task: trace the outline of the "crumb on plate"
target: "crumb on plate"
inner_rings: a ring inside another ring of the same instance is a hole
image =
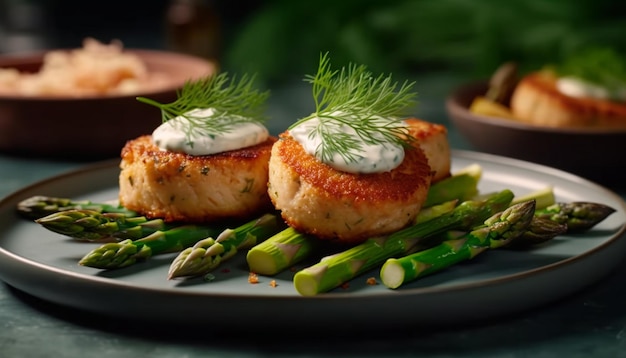
[[[248,282],[251,284],[255,284],[259,283],[259,278],[257,274],[253,272],[250,272],[248,278]]]
[[[368,277],[366,281],[367,285],[376,285],[378,284],[377,280],[373,277]]]

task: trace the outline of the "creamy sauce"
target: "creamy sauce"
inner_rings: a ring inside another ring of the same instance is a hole
[[[573,77],[562,77],[557,80],[556,86],[558,90],[565,95],[578,98],[587,97],[598,99],[609,100],[626,101],[626,87],[622,87],[616,91],[610,91],[608,88],[601,86]]]
[[[358,136],[353,128],[344,124],[333,125],[332,131],[336,133],[346,133],[351,134],[351,138],[360,143],[360,151],[351,153],[353,160],[349,160],[340,154],[336,154],[328,160],[324,159],[320,150],[321,144],[321,138],[317,135],[310,135],[320,123],[320,118],[315,117],[300,124],[290,130],[290,135],[303,146],[304,150],[326,164],[338,170],[351,173],[378,173],[390,171],[400,165],[404,159],[405,154],[403,146],[392,142],[386,141],[380,136],[380,142],[375,144],[367,143]],[[385,119],[380,118],[381,121],[390,121]]]
[[[153,131],[152,136],[154,142],[160,149],[175,152],[181,152],[193,155],[208,155],[215,154],[227,151],[240,149],[264,142],[268,139],[269,133],[267,129],[263,124],[256,122],[244,122],[234,124],[232,128],[219,134],[219,136],[209,135],[199,130],[193,130],[189,137],[187,131],[189,124],[188,118],[180,116],[172,119],[162,124]],[[209,117],[213,115],[214,111],[210,109],[198,109],[191,111],[187,114],[196,117]],[[228,117],[224,119],[216,118],[211,120],[218,120],[229,121]]]

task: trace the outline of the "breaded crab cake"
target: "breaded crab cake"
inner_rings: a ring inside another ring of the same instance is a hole
[[[209,222],[221,219],[235,219],[244,218],[272,208],[267,192],[268,166],[272,146],[277,138],[271,137],[263,143],[245,148],[209,155],[196,156],[187,154],[161,150],[153,143],[151,136],[145,135],[129,141],[122,150],[119,179],[119,198],[120,204],[149,218],[162,218],[166,221],[197,222]]]
[[[435,163],[431,166],[424,150],[418,145],[407,148],[404,160],[397,168],[387,172],[363,174],[342,172],[327,165],[305,152],[302,146],[286,131],[281,134],[279,139],[273,146],[269,166],[268,193],[276,209],[280,210],[283,218],[288,225],[299,231],[313,235],[320,239],[352,244],[360,243],[368,238],[391,233],[409,225],[414,221],[426,198],[433,176],[444,177],[449,175],[449,157],[439,166]],[[420,134],[426,140],[428,132],[432,134],[430,148],[441,148],[449,156],[449,149],[444,129],[442,137],[441,129],[424,125],[409,132],[413,135]],[[442,160],[432,154],[435,160]],[[419,120],[415,125],[423,125]],[[433,167],[437,168],[435,173]]]

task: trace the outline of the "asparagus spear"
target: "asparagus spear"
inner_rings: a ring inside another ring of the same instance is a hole
[[[459,200],[454,199],[435,205],[423,208],[416,217],[415,224],[419,224],[426,221],[436,218],[442,215],[450,212],[454,210],[458,204]]]
[[[292,228],[288,228],[249,250],[246,258],[250,271],[264,275],[274,275],[303,260],[313,252],[317,251],[322,244],[319,240],[298,232]],[[451,176],[431,186],[425,207],[416,218],[416,223],[424,220],[434,210],[425,210],[439,204],[452,205],[458,200],[463,201],[477,194],[477,185],[483,169],[477,164],[473,164],[461,169]],[[442,213],[443,207],[438,207],[435,212]]]
[[[513,205],[485,220],[485,225],[473,230],[459,238],[442,242],[442,243],[426,250],[417,252],[400,258],[392,258],[386,261],[380,272],[381,281],[388,287],[394,289],[405,283],[436,272],[462,261],[471,259],[488,249],[498,248],[510,243],[526,231],[534,215],[535,207],[535,200],[531,200]]]
[[[553,221],[549,219],[537,216],[534,216],[529,226],[526,231],[516,239],[512,241],[508,244],[504,246],[508,248],[523,249],[546,242],[560,235],[567,233],[568,228],[566,224]]]
[[[321,241],[308,235],[301,233],[290,227],[284,230],[271,237],[258,245],[251,248],[247,253],[246,258],[250,271],[262,275],[274,275],[278,273],[309,256],[313,252],[317,252],[322,243]]]
[[[137,216],[136,212],[127,209],[120,205],[105,203],[99,203],[86,200],[82,201],[74,201],[68,198],[64,198],[38,195],[26,199],[18,203],[16,210],[22,216],[26,218],[35,220],[54,213],[62,211],[81,209],[91,210],[103,213],[118,213],[130,217]]]
[[[336,287],[362,273],[383,263],[389,258],[405,255],[419,248],[425,244],[431,245],[429,238],[441,233],[451,230],[469,230],[491,216],[507,208],[515,195],[509,190],[504,190],[493,194],[481,201],[465,201],[460,204],[452,211],[430,220],[412,226],[394,233],[385,238],[373,238],[340,253],[324,258],[319,262],[296,273],[293,280],[295,288],[300,294],[308,296],[324,292]]]
[[[141,239],[133,240],[129,239],[118,242],[106,243],[86,254],[79,262],[80,265],[103,269],[113,269],[126,267],[147,259],[155,255],[173,252],[180,251],[194,244],[200,240],[220,234],[225,228],[217,225],[213,227],[189,224],[178,226],[164,231],[158,230]]]
[[[567,203],[559,202],[537,211],[535,215],[541,217],[549,219],[553,221],[567,225],[567,233],[580,233],[588,230],[603,220],[610,215],[615,212],[614,208],[603,204],[590,202],[573,202]]]
[[[54,232],[81,240],[96,241],[108,238],[114,238],[119,240],[130,239],[138,239],[146,236],[158,230],[165,230],[173,228],[175,225],[167,224],[161,219],[154,219],[150,220],[143,216],[139,216],[129,217],[122,213],[102,213],[94,210],[78,209],[71,209],[73,210],[60,211],[35,220],[36,223],[40,224],[47,229]]]
[[[192,246],[183,250],[173,261],[169,269],[168,276],[169,279],[185,276],[198,276],[203,275],[213,270],[222,262],[228,259],[237,253],[241,249],[252,247],[263,241],[285,228],[285,223],[279,220],[277,214],[265,214],[259,218],[249,222],[235,229],[225,229],[215,240],[211,237],[201,240]]]
[[[534,218],[528,230],[517,239],[505,246],[508,248],[523,249],[546,242],[561,234],[575,234],[587,231],[602,221],[616,210],[606,204],[587,202],[574,202],[566,203],[560,202],[550,204],[541,209],[536,209]]]
[[[472,164],[458,171],[453,175],[449,177],[432,184],[429,189],[427,198],[423,206],[428,207],[452,200],[456,199],[460,201],[468,200],[474,197],[478,192],[478,183],[482,175],[482,167],[477,164]]]
[[[556,203],[539,210],[535,207],[535,211],[529,225],[519,236],[498,242],[498,247],[517,248],[525,248],[548,241],[559,235],[567,233],[579,233],[588,230],[602,221],[616,210],[604,204],[585,202],[572,202],[570,203]],[[398,259],[391,259],[387,261],[381,270],[381,278],[386,285],[392,288],[396,288],[403,282],[414,279],[413,275],[423,276],[429,273],[431,269],[423,266],[424,262],[419,262],[420,252],[409,256],[415,259],[405,257]],[[400,278],[401,270],[407,270],[404,278]],[[412,271],[425,269],[423,273]],[[448,252],[445,257],[450,257]],[[408,266],[411,261],[413,266]],[[449,243],[455,243],[451,239]],[[382,272],[388,270],[386,274]],[[440,248],[443,252],[446,250]],[[386,279],[389,284],[385,283]]]
[[[513,199],[512,204],[516,204],[522,202],[530,200],[535,200],[535,210],[545,209],[547,207],[556,203],[555,195],[553,186],[547,186],[543,188],[529,193],[525,195],[517,196]]]

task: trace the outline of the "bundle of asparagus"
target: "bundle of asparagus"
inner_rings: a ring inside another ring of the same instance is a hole
[[[459,262],[471,259],[488,249],[492,249],[504,246],[520,237],[529,227],[534,215],[535,201],[529,200],[512,206],[500,212],[485,220],[484,225],[474,229],[458,238],[450,239],[428,249],[411,254],[398,259],[392,258],[388,259],[381,268],[380,275],[383,284],[390,288],[397,288],[404,283],[434,273]]]
[[[485,199],[477,201],[470,200],[462,202],[451,211],[402,230],[383,238],[373,238],[338,254],[323,258],[316,264],[297,272],[294,277],[294,286],[300,294],[309,296],[328,291],[361,274],[384,263],[389,258],[406,254],[433,245],[431,238],[451,230],[468,230],[482,222],[487,218],[503,210],[509,206],[514,196],[510,190],[505,190],[491,195]]]
[[[584,202],[562,203],[556,203],[544,209],[535,210],[535,201],[531,200],[514,205],[486,220],[483,226],[476,228],[460,237],[447,240],[438,245],[423,251],[417,252],[397,259],[393,258],[388,259],[381,268],[380,275],[382,282],[388,287],[394,289],[405,283],[436,272],[459,262],[471,259],[488,249],[511,246],[524,247],[544,242],[564,233],[580,233],[588,230],[614,212],[612,208],[601,204]]]
[[[579,233],[590,229],[614,212],[613,208],[602,204],[586,202],[556,203],[551,186],[516,198],[510,190],[479,195],[478,184],[483,170],[477,165],[472,165],[433,185],[430,189],[426,203],[414,225],[385,237],[375,237],[344,251],[323,257],[319,262],[296,273],[293,280],[296,291],[303,295],[315,295],[335,288],[376,267],[381,267],[380,276],[384,284],[395,289],[404,283],[435,272],[461,261],[469,259],[491,248],[524,248],[544,242],[564,233]],[[118,205],[41,196],[35,196],[18,203],[17,210],[19,214],[54,232],[83,241],[111,240],[86,254],[78,263],[81,265],[102,269],[114,269],[128,266],[162,253],[180,252],[169,268],[168,278],[200,276],[212,271],[224,261],[241,251],[249,249],[246,257],[251,272],[264,275],[274,275],[311,256],[322,253],[323,242],[286,226],[277,213],[269,213],[231,229],[223,225],[198,225],[166,223],[160,219],[148,219]]]
[[[80,265],[103,269],[112,269],[126,267],[147,259],[152,256],[164,253],[178,252],[200,242],[204,246],[215,246],[203,260],[212,262],[209,266],[213,268],[234,254],[236,249],[253,245],[276,233],[284,227],[284,223],[275,214],[267,213],[258,218],[231,229],[221,225],[189,225],[166,224],[160,219],[149,220],[142,216],[130,217],[121,214],[81,209],[66,209],[35,220],[35,222],[54,232],[81,240],[97,241],[109,238],[116,240],[104,244],[88,253],[79,261]],[[187,263],[191,262],[188,258]]]
[[[536,200],[514,201],[511,191],[505,190],[496,194],[492,194],[482,201],[468,201],[461,204],[453,211],[391,235],[385,239],[374,239],[332,256],[323,258],[318,263],[297,272],[294,277],[294,286],[300,294],[310,296],[325,292],[339,286],[363,273],[381,265],[386,268],[380,274],[384,284],[391,288],[397,288],[403,283],[440,270],[464,259],[472,258],[486,248],[507,247],[527,247],[550,240],[559,235],[567,233],[579,233],[589,229],[603,220],[615,210],[611,207],[598,203],[579,202],[567,203],[555,203],[537,211]],[[507,233],[506,240],[496,235],[504,224],[497,221],[504,218],[511,225],[516,217],[525,218],[527,210],[533,214],[528,222],[515,227],[515,234]],[[461,236],[447,237],[452,232],[462,232]],[[401,237],[412,230],[414,235],[408,234],[412,239]],[[539,195],[541,201],[546,198]],[[399,245],[397,239],[403,239]]]

